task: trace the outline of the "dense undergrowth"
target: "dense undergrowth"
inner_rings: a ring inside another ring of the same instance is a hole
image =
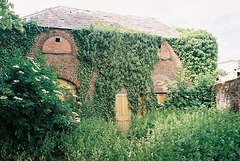
[[[102,119],[98,118],[83,119],[76,130],[72,132],[66,132],[60,135],[56,132],[47,135],[44,140],[40,141],[39,145],[31,155],[26,151],[12,155],[6,153],[8,142],[1,146],[0,153],[2,159],[29,160],[240,160],[240,133],[239,129],[240,123],[239,114],[229,111],[220,111],[216,108],[195,110],[192,108],[187,110],[177,109],[165,109],[153,111],[140,118],[133,118],[132,127],[126,132],[122,131],[118,125],[112,122],[107,122]]]

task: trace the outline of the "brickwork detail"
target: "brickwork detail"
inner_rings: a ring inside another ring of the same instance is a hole
[[[240,111],[240,77],[237,77],[239,78],[235,79],[219,84],[216,85],[216,91],[215,89],[216,94],[216,98],[217,108],[221,109],[225,109],[230,108],[236,111]]]
[[[180,60],[176,54],[173,50],[170,44],[166,41],[164,41],[161,46],[161,53],[159,50],[158,55],[161,58],[167,59],[165,60],[161,60],[157,63],[155,64],[154,69],[152,73],[152,76],[156,92],[159,93],[168,93],[167,83],[166,81],[171,84],[175,83],[177,79],[177,67],[180,67],[181,65],[181,64]]]
[[[78,48],[76,43],[74,39],[73,33],[69,30],[57,29],[53,29],[46,33],[47,32],[45,32],[37,36],[35,45],[33,46],[30,52],[27,56],[34,57],[36,53],[37,55],[37,50],[43,51],[46,60],[46,64],[49,65],[55,66],[60,70],[56,71],[60,73],[60,77],[69,81],[76,85],[77,85],[81,82],[80,81],[77,76],[78,74],[78,67],[80,62],[79,61],[77,57],[77,50]],[[60,42],[55,42],[56,38],[60,38]],[[60,44],[55,44],[58,43]]]
[[[54,36],[45,41],[44,45],[43,43],[42,51],[45,53],[71,53],[71,46],[67,40],[61,37],[57,36]]]

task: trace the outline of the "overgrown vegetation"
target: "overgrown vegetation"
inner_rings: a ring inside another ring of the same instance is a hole
[[[178,69],[178,77],[177,81],[175,85],[169,85],[169,88],[168,86],[170,92],[166,98],[164,102],[164,107],[167,108],[188,108],[205,106],[206,107],[215,107],[216,103],[215,102],[215,93],[214,86],[216,83],[216,78],[218,74],[216,71],[214,72],[201,73],[195,76],[193,80],[191,79],[189,71],[185,69]]]
[[[48,28],[44,28],[37,25],[37,23],[32,21],[28,22],[24,22],[24,20],[21,24],[23,25],[24,31],[24,32],[19,31],[17,27],[16,29],[15,25],[10,29],[2,29],[0,26],[0,52],[1,50],[0,59],[0,67],[2,67],[7,60],[11,60],[12,59],[17,55],[24,56],[28,53],[29,53],[31,49],[35,42],[35,37],[42,32],[48,30]]]
[[[212,72],[216,69],[217,57],[217,45],[216,40],[211,34],[201,30],[197,31],[185,29],[178,29],[181,33],[180,38],[171,38],[167,39],[181,59],[182,64],[190,75],[181,74],[176,85],[171,87],[169,96],[164,106],[165,108],[156,110],[157,103],[151,76],[154,64],[160,60],[157,55],[158,47],[165,38],[155,36],[132,30],[125,30],[114,25],[107,26],[103,25],[73,31],[75,40],[79,47],[78,56],[80,60],[79,75],[81,82],[79,86],[79,95],[80,105],[73,100],[60,100],[58,96],[61,92],[54,80],[58,77],[52,74],[52,68],[46,67],[41,54],[37,62],[31,58],[22,57],[28,53],[35,42],[34,37],[49,29],[40,27],[34,22],[22,22],[19,26],[17,17],[9,11],[10,5],[5,0],[1,2],[4,15],[0,15],[10,21],[0,21],[0,69],[1,73],[0,80],[0,160],[129,160],[240,160],[239,114],[228,111],[222,111],[212,108],[205,108],[213,105],[211,88],[215,81]],[[114,106],[115,96],[123,87],[127,89],[129,105],[135,115],[141,107],[145,107],[153,112],[139,118],[133,115],[132,125],[126,133],[113,121],[115,115]],[[89,89],[89,81],[95,71],[98,75],[95,86],[92,103],[89,97],[85,103],[87,93]],[[77,107],[81,105],[81,112]],[[149,87],[152,93],[148,94]],[[83,118],[80,122],[79,115]],[[24,30],[20,30],[23,25]]]
[[[114,26],[112,30],[101,30],[93,26],[89,29],[74,30],[75,39],[79,47],[78,52],[78,57],[80,60],[79,77],[81,81],[79,88],[80,101],[85,103],[85,99],[88,89],[89,91],[89,81],[95,71],[99,74],[96,80],[92,104],[96,114],[108,120],[113,120],[115,115],[114,107],[115,95],[120,91],[122,87],[126,88],[128,94],[129,106],[135,115],[140,108],[144,106],[139,99],[140,99],[140,95],[148,95],[147,91],[150,86],[152,91],[154,91],[152,78],[151,75],[153,67],[159,59],[157,55],[158,45],[161,41],[161,38],[155,37],[147,34],[141,33],[120,32],[119,27]],[[147,108],[152,108],[156,107],[156,100],[155,103]],[[151,95],[148,99],[155,99]]]
[[[33,58],[24,58],[20,56],[15,56],[12,60],[7,59],[2,69],[2,75],[0,75],[0,140],[1,144],[5,142],[9,143],[7,150],[15,152],[25,150],[33,150],[36,145],[37,145],[38,141],[44,138],[47,132],[62,131],[72,131],[76,125],[74,119],[75,117],[72,113],[73,109],[69,107],[73,106],[62,99],[61,101],[58,95],[62,95],[62,94],[55,81],[57,76],[53,74],[53,68],[46,66],[42,55],[39,55],[36,63]]]
[[[218,46],[216,42],[216,38],[210,33],[204,30],[195,30],[191,29],[177,28],[177,30],[180,34],[180,38],[173,38],[167,39],[172,46],[174,50],[178,55],[184,68],[188,69],[192,78],[201,73],[207,73],[215,71],[217,67],[217,62]]]
[[[49,134],[41,142],[37,150],[31,156],[26,152],[19,153],[14,156],[16,160],[22,160],[26,159],[33,160],[116,160],[240,160],[240,133],[239,128],[240,124],[239,115],[230,111],[220,111],[217,109],[211,109],[201,108],[201,110],[192,109],[188,110],[174,109],[155,110],[140,118],[134,118],[132,126],[128,132],[124,132],[116,125],[111,122],[107,122],[102,119],[96,118],[82,120],[76,130],[70,133],[66,133],[59,137],[57,133],[53,134]],[[10,158],[4,151],[8,144],[4,144],[1,149],[2,157]]]
[[[128,94],[129,106],[132,110],[134,114],[147,103],[150,103],[147,107],[151,109],[156,108],[155,100],[156,103],[156,96],[152,94],[148,97],[147,102],[141,101],[140,96],[145,96],[149,86],[154,94],[153,84],[151,74],[154,64],[161,59],[157,56],[157,50],[163,39],[161,37],[149,35],[144,33],[133,31],[124,30],[120,27],[111,25],[107,26],[97,24],[89,29],[83,29],[74,31],[76,41],[79,47],[78,54],[80,60],[79,75],[81,82],[86,82],[79,85],[81,102],[85,102],[87,93],[89,89],[89,85],[88,83],[92,76],[93,72],[97,72],[98,76],[96,82],[96,88],[93,97],[93,107],[89,108],[97,114],[109,120],[114,119],[114,107],[115,95],[119,92],[122,87],[126,87]],[[203,73],[207,72],[209,77],[214,70],[215,72],[217,61],[217,45],[215,37],[205,31],[199,30],[198,31],[190,30],[178,29],[181,33],[181,38],[171,38],[167,39],[172,45],[175,51],[179,56],[182,61],[184,68],[188,69],[190,79],[194,83],[183,85],[187,82],[181,82],[176,85],[180,86],[176,88],[171,88],[172,93],[176,93],[175,96],[179,94],[180,98],[185,101],[180,93],[188,92],[189,100],[197,97],[194,106],[200,104],[206,101],[210,104],[213,104],[207,100],[205,94],[211,94],[211,85],[214,85],[214,78],[212,76],[207,79],[211,82],[205,83],[206,80],[194,80],[194,78],[204,79]],[[188,101],[188,106],[190,106],[193,101]],[[204,86],[204,90],[199,89]],[[190,87],[191,86],[195,86],[196,83],[196,87]],[[191,95],[189,92],[191,89]]]

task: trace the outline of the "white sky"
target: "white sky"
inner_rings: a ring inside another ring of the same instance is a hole
[[[240,60],[240,0],[9,0],[9,2],[13,3],[15,13],[21,16],[21,17],[27,15],[40,11],[44,9],[59,6],[64,6],[82,9],[103,11],[107,12],[147,17],[152,17],[157,18],[169,25],[176,27],[199,29],[204,29],[213,34],[217,39],[219,46],[219,62],[227,60]]]

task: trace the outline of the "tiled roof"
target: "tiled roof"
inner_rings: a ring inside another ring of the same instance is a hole
[[[162,36],[167,37],[178,37],[179,33],[172,27],[161,22],[157,19],[153,18],[146,18],[133,16],[116,14],[96,11],[92,11],[72,8],[60,6],[41,11],[24,17],[27,21],[32,20],[36,20],[39,24],[39,25],[52,27],[56,28],[73,29],[84,28],[89,27],[90,24],[94,24],[100,21],[104,21],[108,24],[117,24],[125,28],[130,28],[139,30],[150,34]]]

